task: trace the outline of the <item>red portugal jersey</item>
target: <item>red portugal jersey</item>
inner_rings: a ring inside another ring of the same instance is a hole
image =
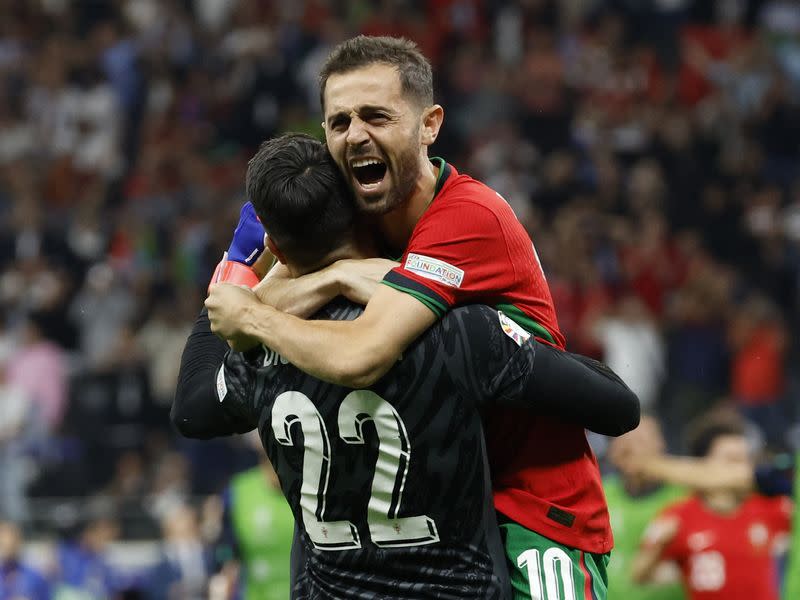
[[[563,349],[566,342],[559,329],[549,288],[531,240],[506,201],[491,189],[468,176],[460,174],[441,159],[432,159],[440,168],[434,199],[415,227],[399,266],[388,273],[382,283],[415,296],[439,316],[455,305],[479,303],[496,307],[540,339]],[[496,508],[510,519],[559,543],[588,552],[606,554],[614,545],[597,463],[582,427],[535,415],[523,410],[502,409],[498,407],[485,417]]]
[[[676,561],[682,572],[685,586],[691,600],[726,600],[737,598],[752,600],[779,600],[778,579],[774,554],[777,539],[784,538],[790,529],[791,502],[788,498],[751,495],[734,514],[725,515],[713,512],[697,497],[680,502],[666,509],[651,526],[656,528],[660,520],[669,516],[679,518],[678,533],[663,551],[662,558]]]

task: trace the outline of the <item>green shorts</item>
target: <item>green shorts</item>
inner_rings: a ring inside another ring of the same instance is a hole
[[[498,514],[500,529],[506,553],[513,593],[512,600],[607,600],[608,592],[607,567],[611,554],[592,554],[557,543]]]

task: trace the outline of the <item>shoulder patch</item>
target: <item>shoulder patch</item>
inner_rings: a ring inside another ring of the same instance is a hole
[[[501,311],[498,311],[498,318],[503,332],[515,342],[519,347],[531,337],[531,334]]]
[[[227,394],[227,386],[224,373],[224,365],[225,364],[221,365],[217,375],[216,384],[218,398],[221,403]]]
[[[428,279],[434,280],[451,287],[459,288],[463,281],[464,271],[443,261],[433,258],[413,253],[409,253],[406,259],[404,267],[408,270]]]

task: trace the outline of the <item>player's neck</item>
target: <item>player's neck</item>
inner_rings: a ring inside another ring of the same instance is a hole
[[[300,265],[289,262],[286,265],[292,278],[294,278],[318,271],[330,265],[339,260],[350,259],[363,259],[377,256],[377,251],[371,238],[366,236],[355,236],[354,239],[342,244],[338,248],[327,255],[318,263],[314,265]]]
[[[704,505],[710,510],[715,513],[726,515],[734,513],[739,509],[745,498],[744,496],[728,492],[719,492],[717,493],[710,493],[702,495],[701,499]]]
[[[436,189],[436,184],[440,169],[425,156],[420,170],[420,174],[413,190],[408,200],[390,212],[380,217],[380,225],[383,236],[386,241],[393,250],[399,252],[405,249],[417,223],[424,213],[433,199]]]

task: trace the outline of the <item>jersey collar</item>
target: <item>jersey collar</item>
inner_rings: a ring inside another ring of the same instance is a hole
[[[442,157],[431,157],[430,161],[438,166],[439,170],[435,186],[433,199],[435,199],[445,184],[452,172],[452,168]]]
[[[431,157],[430,162],[434,163],[438,168],[439,170],[435,186],[433,198],[431,200],[428,206],[434,201],[444,186],[447,180],[453,171],[453,169],[442,157]],[[390,253],[386,251],[382,253],[384,257],[388,257],[392,260],[399,261],[402,256],[396,258],[391,256]]]

